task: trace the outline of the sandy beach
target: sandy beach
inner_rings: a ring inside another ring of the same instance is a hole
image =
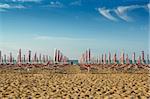
[[[98,69],[96,72],[96,69],[91,69],[89,73],[88,73],[86,69],[82,69],[78,66],[68,66],[57,69],[45,68],[21,68],[11,68],[7,69],[5,68],[1,68],[0,73],[0,99],[149,99],[150,97],[150,74],[147,72],[143,72],[145,71],[141,69],[137,70],[142,72],[133,73],[127,72],[129,73],[116,72],[106,69],[108,70],[103,69],[103,71],[103,72],[98,73]],[[105,73],[104,70],[106,71]]]

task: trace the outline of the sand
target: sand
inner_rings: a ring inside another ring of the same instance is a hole
[[[142,71],[144,73],[120,73],[122,72],[116,73],[98,73],[92,72],[88,73],[82,71],[86,71],[87,70],[82,70],[78,67],[71,66],[69,67],[64,67],[60,69],[50,70],[52,69],[44,68],[34,68],[26,69],[28,68],[10,69],[1,69],[0,72],[0,99],[53,99],[149,99],[150,97],[150,75],[149,73],[145,73]]]

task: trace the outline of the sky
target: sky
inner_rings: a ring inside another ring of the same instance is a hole
[[[52,55],[53,57],[54,49],[59,49],[67,56],[72,59],[78,59],[81,55],[86,49],[90,48],[93,54],[92,56],[110,52],[113,53],[117,52],[119,54],[123,49],[126,53],[130,54],[134,52],[139,53],[143,50],[147,53],[150,53],[149,48],[150,48],[149,39],[150,35],[149,34],[149,13],[150,5],[149,0],[0,0],[0,49],[4,53],[14,52],[15,56],[20,47],[25,54],[28,50],[39,53]]]

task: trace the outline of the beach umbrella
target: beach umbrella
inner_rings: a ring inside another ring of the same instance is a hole
[[[12,62],[12,53],[10,51],[10,57],[9,61],[12,65],[13,60]]]
[[[126,64],[130,64],[129,58],[127,53],[126,58]]]
[[[35,52],[34,58],[34,62],[36,65],[37,59],[37,54]]]
[[[108,63],[111,64],[111,53],[109,51],[108,59]]]
[[[124,64],[125,59],[124,58],[124,52],[122,52],[121,59],[121,64]]]
[[[101,63],[103,64],[104,62],[103,55],[102,53]]]
[[[106,52],[104,55],[104,64],[106,64]]]
[[[2,62],[2,54],[0,49],[0,65]]]
[[[148,53],[147,56],[147,64],[150,64],[149,55]]]
[[[7,61],[6,54],[4,54],[4,62],[6,65]]]
[[[41,56],[41,52],[39,55],[39,62],[42,63]]]
[[[21,58],[21,53],[22,55],[21,50],[20,48],[19,51],[19,64],[21,64],[22,59]]]
[[[55,51],[54,58],[55,64],[57,61],[57,49]]]
[[[28,63],[31,63],[31,51],[29,49],[28,54]]]
[[[118,63],[117,62],[116,52],[114,55],[114,64]]]
[[[145,64],[144,52],[143,50],[142,53],[142,63]]]
[[[26,62],[26,58],[24,54],[23,61],[25,64]]]
[[[91,58],[91,50],[89,49],[88,56],[89,62],[90,64]]]
[[[88,51],[86,49],[85,56],[85,61],[87,64],[88,56]]]
[[[60,50],[58,50],[57,58],[57,62],[60,62],[60,59],[59,61],[60,57]]]
[[[137,64],[141,64],[141,56],[139,56],[138,59]]]
[[[136,63],[135,56],[135,51],[132,56],[132,64],[135,64]]]

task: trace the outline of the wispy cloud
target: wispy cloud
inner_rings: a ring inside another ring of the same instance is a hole
[[[71,2],[70,5],[79,6],[81,6],[81,0],[76,0],[78,1]]]
[[[10,5],[8,4],[0,4],[0,8],[7,8],[5,9],[10,8]]]
[[[136,9],[141,8],[147,9],[147,6],[148,6],[148,9],[150,5],[149,4],[147,5],[136,5],[124,6],[119,6],[115,8],[110,9],[102,8],[98,8],[99,13],[108,19],[112,21],[114,21],[118,20],[118,18],[112,15],[110,12],[113,12],[121,19],[128,22],[133,20],[132,19],[129,15],[128,17],[128,14],[129,12]]]
[[[136,9],[141,8],[145,8],[145,6],[137,5],[133,5],[129,6],[120,6],[116,9],[114,10],[115,12],[118,16],[119,17],[124,20],[127,21],[132,21],[131,16],[130,18],[127,14],[128,12],[133,10]]]
[[[64,7],[63,3],[62,3],[58,1],[51,1],[49,5],[47,6],[54,8],[60,8]]]
[[[103,8],[98,8],[99,13],[108,19],[113,21],[117,21],[117,19],[113,16],[112,16],[110,12],[112,10]]]
[[[148,5],[147,3],[147,5],[150,10],[150,2]]]
[[[64,37],[59,37],[45,36],[36,36],[32,38],[35,40],[94,40],[90,38],[89,39],[87,38],[78,38]]]
[[[127,15],[127,11],[131,8],[129,7],[123,7],[121,6],[114,10],[115,12],[118,16],[120,18],[126,21],[131,21],[131,18]]]
[[[3,12],[5,9],[15,9],[16,8],[17,9],[21,9],[26,7],[22,5],[16,5],[4,4],[0,4],[0,8]]]
[[[6,1],[19,2],[39,2],[43,0],[4,0]]]

